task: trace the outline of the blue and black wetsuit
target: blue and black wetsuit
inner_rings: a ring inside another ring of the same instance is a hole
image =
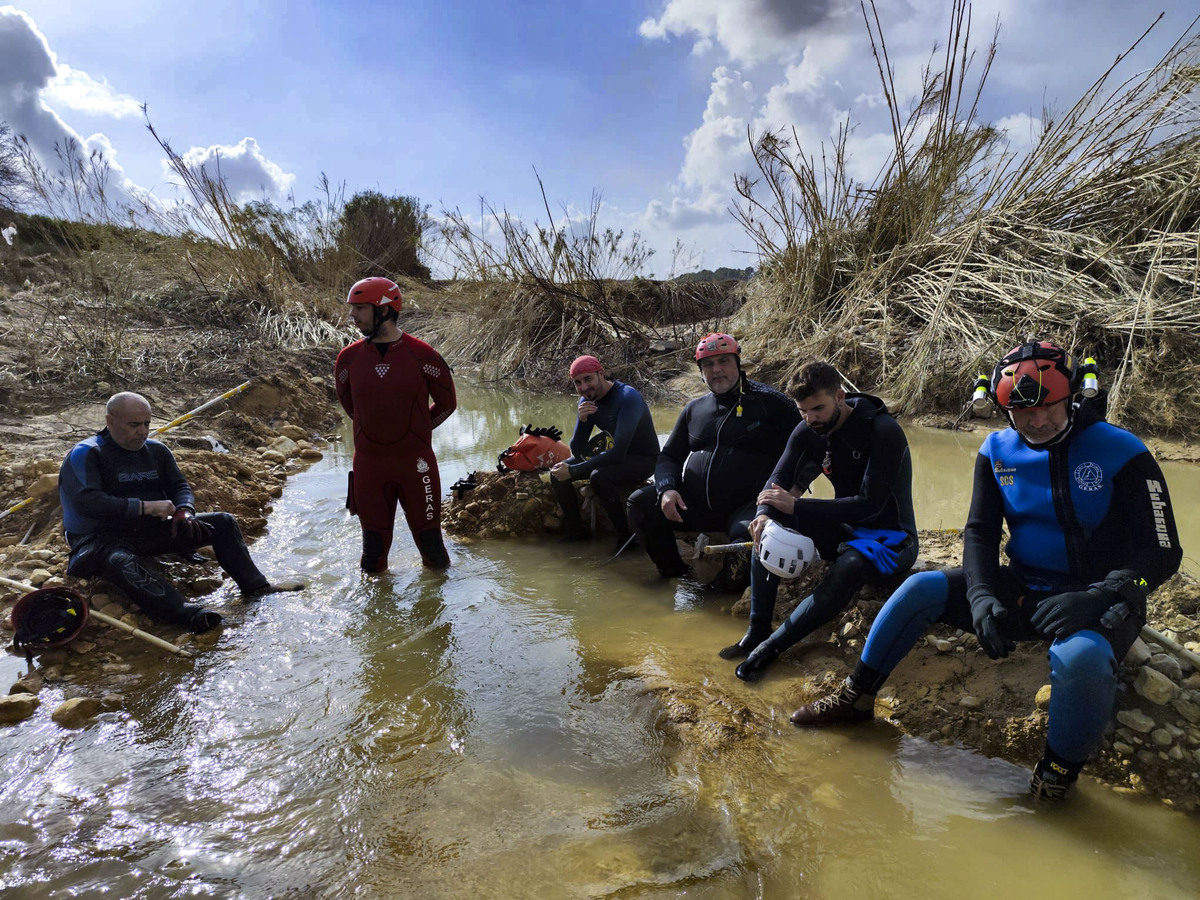
[[[674,540],[673,529],[726,532],[733,541],[747,540],[759,491],[778,460],[801,416],[794,402],[779,390],[741,376],[737,387],[724,394],[707,394],[686,404],[663,448],[654,473],[654,484],[636,491],[628,500],[630,521],[662,575],[670,577],[686,571]],[[670,523],[661,512],[660,498],[667,490],[679,491],[688,509],[681,513],[682,524]]]
[[[865,394],[851,394],[846,397],[851,410],[843,424],[829,435],[818,434],[804,422],[797,426],[764,489],[774,484],[802,494],[821,473],[834,487],[834,500],[799,497],[790,516],[768,505],[758,506],[757,515],[767,515],[812,539],[822,559],[832,564],[822,580],[772,635],[771,622],[780,580],[756,559],[752,561],[750,627],[739,648],[749,652],[769,637],[773,658],[843,611],[858,588],[912,568],[918,554],[918,539],[912,500],[912,468],[910,451],[904,431],[879,398]],[[884,548],[878,540],[859,536],[866,532],[888,541]],[[739,655],[732,647],[722,652],[728,658]]]
[[[150,439],[137,451],[124,450],[112,439],[107,428],[73,447],[60,469],[59,488],[67,540],[71,549],[68,573],[81,578],[99,574],[116,585],[150,615],[182,626],[195,627],[194,617],[203,611],[200,606],[188,603],[163,576],[151,558],[161,554],[193,551],[199,546],[182,535],[172,537],[170,523],[141,514],[142,501],[171,500],[177,508],[194,509],[194,495],[167,446]],[[253,563],[235,519],[227,513],[203,513],[196,517],[214,528],[211,544],[219,563],[245,593],[253,593],[266,587],[269,582]]]
[[[584,421],[577,420],[570,444],[572,455],[568,462],[571,477],[569,481],[551,480],[551,484],[564,511],[568,535],[579,534],[582,530],[577,498],[571,481],[588,479],[598,501],[608,516],[616,532],[619,544],[623,544],[629,535],[623,492],[645,483],[652,474],[659,454],[659,443],[649,408],[641,394],[631,386],[614,380],[605,395],[595,402],[597,410]],[[599,453],[588,457],[589,443],[594,430],[611,436],[611,446]]]
[[[1029,622],[1042,599],[1066,592],[1095,590],[1102,601],[1091,625],[1053,640],[1049,649],[1052,688],[1046,754],[1076,773],[1097,745],[1109,718],[1115,696],[1117,664],[1136,639],[1146,617],[1145,597],[1178,569],[1182,555],[1167,486],[1157,462],[1137,437],[1104,421],[1104,396],[1080,404],[1069,434],[1046,450],[1027,445],[1013,428],[993,433],[984,441],[976,461],[971,509],[964,535],[964,568],[917,574],[905,582],[886,603],[871,630],[853,680],[861,688],[873,693],[933,621],[973,631],[968,591],[984,591],[1001,600],[1008,614],[996,624],[1012,641],[1047,640]],[[1009,530],[1009,566],[999,565],[1000,540],[1005,522]],[[1119,612],[1123,603],[1128,614],[1101,619],[1107,611]]]

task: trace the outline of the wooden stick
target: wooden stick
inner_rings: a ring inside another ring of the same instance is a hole
[[[127,632],[132,636],[154,646],[184,658],[193,658],[193,654],[186,650],[158,637],[98,611],[91,609],[89,604],[89,615],[103,623]],[[30,592],[38,590],[35,586],[0,576],[0,585]]]
[[[722,554],[739,551],[753,547],[753,541],[745,541],[725,544],[713,545],[707,545],[702,548],[703,555],[713,555]]]
[[[1144,640],[1152,641],[1169,650],[1189,663],[1196,671],[1200,672],[1200,655],[1185,648],[1173,639],[1159,632],[1148,625],[1144,625],[1141,630],[1140,635]]]

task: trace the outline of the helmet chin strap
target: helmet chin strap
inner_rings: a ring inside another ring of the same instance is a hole
[[[1035,443],[1028,440],[1016,427],[1010,410],[1006,409],[1003,410],[1012,428],[1017,431],[1023,442],[1029,447],[1036,450],[1048,449],[1062,442],[1070,433],[1073,427],[1075,415],[1081,402],[1072,398],[1067,407],[1068,411],[1067,423],[1059,433],[1045,442]]]

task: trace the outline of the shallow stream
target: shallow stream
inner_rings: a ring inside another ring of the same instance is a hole
[[[215,646],[191,662],[130,653],[124,709],[81,731],[63,730],[49,721],[57,690],[47,687],[35,719],[0,730],[0,891],[6,899],[66,897],[591,897],[1010,898],[1062,900],[1200,897],[1200,821],[1089,783],[1063,808],[1035,810],[1026,798],[1028,771],[975,753],[903,736],[886,724],[803,734],[786,723],[796,696],[784,679],[743,686],[714,652],[742,632],[722,599],[657,579],[640,553],[602,567],[610,542],[564,545],[548,538],[450,546],[455,565],[446,575],[422,572],[407,532],[398,525],[390,575],[366,579],[357,572],[358,527],[343,511],[347,449],[335,445],[320,463],[291,479],[254,554],[267,572],[303,574],[313,586],[247,606],[226,590],[216,596],[230,623]],[[463,386],[459,412],[435,434],[444,487],[473,469],[490,469],[521,423],[567,425],[570,399],[519,396]],[[914,445],[920,527],[960,527],[965,514],[972,456],[982,436],[909,430]],[[739,737],[667,728],[655,684],[695,685],[705,695],[744,705],[772,724]],[[1178,509],[1194,509],[1200,494],[1194,469],[1189,480],[1168,475]],[[25,662],[7,654],[0,662],[0,684],[10,684]],[[668,431],[676,410],[656,411],[660,433]]]

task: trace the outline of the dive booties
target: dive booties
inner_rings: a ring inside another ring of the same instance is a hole
[[[718,655],[723,659],[729,660],[742,659],[748,655],[765,640],[770,636],[771,631],[769,626],[760,626],[752,623],[748,628],[745,634],[739,641],[720,650]]]
[[[186,620],[188,628],[194,633],[203,633],[219,626],[223,621],[221,615],[211,610],[206,609],[197,604],[185,604],[181,610],[181,614]]]
[[[736,676],[743,681],[752,682],[760,680],[773,662],[781,655],[782,651],[775,643],[768,639],[760,643],[738,667],[735,671]]]

